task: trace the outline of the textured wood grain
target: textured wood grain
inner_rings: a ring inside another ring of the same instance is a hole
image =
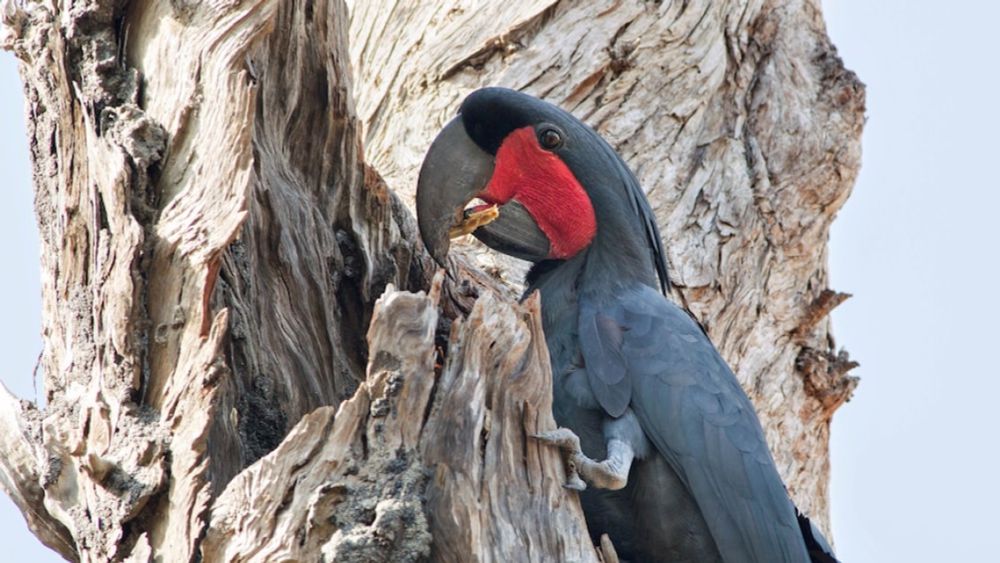
[[[389,281],[406,286],[412,269],[412,237],[401,234],[409,218],[394,215],[393,202],[376,175],[362,162],[349,93],[344,8],[338,3],[237,2],[204,4],[93,1],[50,4],[6,3],[4,45],[20,57],[26,86],[38,217],[42,236],[45,352],[42,361],[47,403],[40,426],[38,482],[12,483],[10,489],[44,489],[43,516],[66,528],[80,560],[107,560],[156,553],[181,561],[196,557],[214,495],[239,471],[274,448],[303,414],[351,395],[363,377],[366,354],[363,337],[372,303]]]
[[[468,319],[453,324],[447,362],[438,378],[435,373],[440,277],[428,295],[387,290],[376,304],[368,339],[371,356],[364,385],[335,411],[331,406],[318,409],[302,419],[276,450],[232,479],[213,507],[213,521],[202,550],[207,560],[231,561],[311,560],[319,553],[331,561],[416,561],[430,557],[437,561],[500,561],[505,560],[596,561],[575,495],[562,487],[565,469],[558,453],[529,440],[528,435],[556,427],[550,415],[551,383],[537,300],[524,308],[497,301],[489,292],[477,301]]]
[[[596,561],[577,498],[561,485],[567,481],[560,452],[529,437],[556,428],[551,412],[552,387],[548,353],[541,325],[539,301],[535,295],[520,307],[510,307],[487,292],[475,304],[467,319],[452,326],[447,361],[442,371],[435,404],[421,438],[423,458],[433,475],[427,494],[427,509],[434,533],[433,559],[437,561]]]
[[[391,286],[376,305],[369,340],[372,359],[365,382],[352,397],[337,408],[323,407],[304,416],[277,449],[233,479],[219,497],[213,510],[213,522],[202,551],[207,561],[266,561],[315,560],[321,552],[330,561],[414,561],[429,554],[430,536],[421,501],[427,483],[417,446],[434,379],[434,341],[438,318],[436,297],[397,292]],[[439,279],[435,293],[441,292]]]
[[[39,473],[42,465],[38,455],[42,453],[39,448],[40,416],[34,406],[13,396],[4,386],[0,384],[0,450],[4,457],[0,467],[0,487],[9,494],[14,503],[23,514],[31,531],[42,541],[67,559],[75,559],[76,547],[70,531],[44,509],[44,491]]]
[[[800,507],[825,521],[829,418],[856,385],[829,335],[825,244],[830,222],[849,193],[858,164],[864,88],[835,56],[815,0],[738,2],[536,1],[502,4],[483,0],[398,2],[232,0],[205,3],[95,0],[2,1],[0,44],[21,60],[42,253],[44,408],[0,393],[0,486],[11,495],[40,539],[70,560],[186,561],[299,559],[386,560],[595,560],[574,495],[564,490],[559,456],[528,441],[525,434],[551,426],[549,378],[535,301],[513,306],[522,266],[464,243],[443,280],[430,285],[432,266],[417,241],[409,206],[417,167],[431,137],[471,89],[489,83],[521,88],[569,108],[605,135],[636,169],[663,226],[677,297],[703,321],[760,409],[774,454]]]

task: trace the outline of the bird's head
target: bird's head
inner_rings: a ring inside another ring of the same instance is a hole
[[[416,197],[419,231],[432,257],[443,265],[452,237],[470,232],[486,245],[506,254],[533,262],[571,259],[602,239],[626,253],[633,248],[637,260],[656,268],[663,285],[667,277],[655,219],[635,178],[612,148],[595,132],[566,111],[532,96],[504,88],[485,88],[469,94],[460,107],[459,115],[449,122],[432,143],[419,174]],[[483,203],[469,206],[476,198]]]

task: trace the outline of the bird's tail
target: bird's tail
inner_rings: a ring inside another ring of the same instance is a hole
[[[812,563],[839,563],[834,555],[833,550],[829,543],[816,526],[812,523],[808,517],[803,514],[796,507],[796,517]]]

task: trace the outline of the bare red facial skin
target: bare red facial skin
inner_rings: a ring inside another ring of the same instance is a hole
[[[514,198],[523,205],[550,241],[550,259],[565,259],[573,256],[590,244],[596,232],[596,219],[590,199],[570,169],[557,155],[542,148],[539,144],[533,127],[529,126],[515,130],[507,136],[496,153],[494,174],[479,198],[491,204],[503,204]]]

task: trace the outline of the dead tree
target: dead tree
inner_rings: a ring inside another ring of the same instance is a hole
[[[677,298],[702,321],[757,405],[780,470],[799,506],[826,525],[829,420],[856,385],[847,356],[835,350],[826,314],[844,298],[827,287],[826,244],[830,223],[849,194],[859,165],[865,88],[842,64],[826,35],[818,0],[682,1],[372,2],[357,0],[183,2],[3,0],[0,45],[21,59],[42,252],[45,409],[0,392],[0,485],[13,498],[39,539],[70,560],[188,561],[343,560],[596,560],[574,492],[565,491],[559,454],[526,441],[526,434],[553,427],[547,355],[533,299],[516,305],[518,268],[469,244],[446,276],[438,274],[417,240],[411,209],[415,170],[430,140],[468,91],[489,83],[521,89],[566,107],[607,137],[637,172],[662,224]]]

